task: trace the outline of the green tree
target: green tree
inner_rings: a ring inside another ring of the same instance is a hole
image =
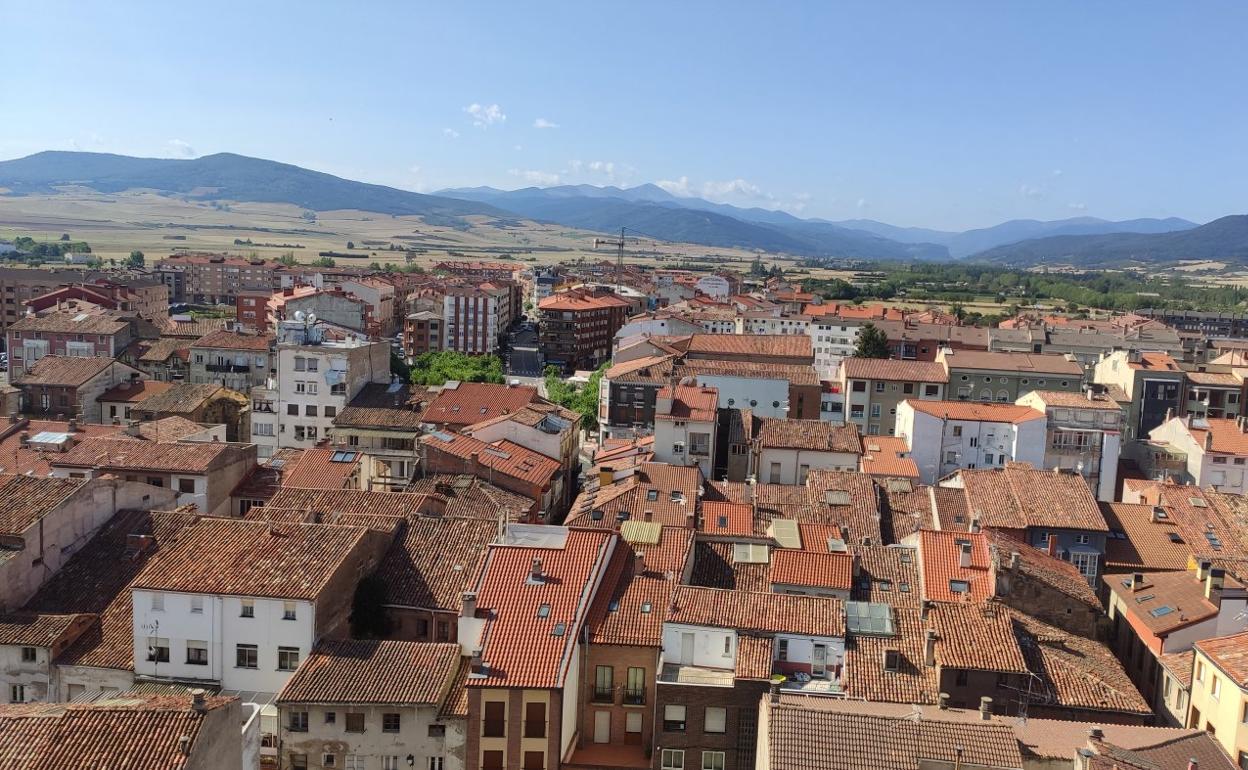
[[[890,357],[890,352],[887,335],[884,331],[873,324],[867,323],[861,327],[858,336],[854,356],[860,358],[886,359]]]
[[[951,305],[951,314],[960,322],[964,321],[967,316],[967,312],[963,304],[959,302],[956,302]]]
[[[297,260],[293,252],[288,251],[283,253],[277,260],[278,263],[288,266],[294,266],[297,264]]]
[[[582,416],[582,428],[588,431],[596,430],[598,426],[599,392],[600,381],[610,362],[604,362],[590,377],[585,385],[578,387],[564,380],[558,367],[548,365],[544,372],[548,400],[577,412]]]
[[[61,242],[62,241],[70,241],[71,239],[70,235],[67,233],[63,233],[60,237]]]
[[[130,254],[126,262],[126,267],[134,269],[144,268],[145,264],[145,256],[142,251],[137,250],[133,250]]]
[[[335,267],[336,263],[334,259],[329,257],[322,257],[310,263],[313,267]]]
[[[346,242],[346,247],[349,251],[355,248],[354,242],[350,241]]]
[[[453,351],[428,352],[417,358],[411,368],[410,377],[411,384],[431,386],[444,384],[448,381],[502,383],[504,378],[501,358],[495,355],[477,356],[467,355]]]

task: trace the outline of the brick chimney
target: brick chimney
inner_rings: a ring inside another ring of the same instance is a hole
[[[1057,554],[1057,535],[1052,533],[1048,535],[1047,551],[1050,556],[1056,558]]]
[[[1205,581],[1205,597],[1211,604],[1220,605],[1221,594],[1224,585],[1225,571],[1220,568],[1214,568],[1209,571],[1208,576]]]

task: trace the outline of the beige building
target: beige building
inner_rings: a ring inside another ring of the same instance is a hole
[[[1214,736],[1240,767],[1248,766],[1248,713],[1248,668],[1244,665],[1248,655],[1248,632],[1195,642],[1191,695],[1187,726],[1204,730]]]
[[[1072,355],[1053,355],[1011,352],[991,352],[943,348],[937,355],[937,361],[948,370],[949,399],[1011,403],[1034,390],[1066,391],[1077,392],[1083,388],[1084,369]]]
[[[906,399],[944,400],[949,378],[947,371],[941,363],[931,362],[858,358],[854,357],[843,360],[840,369],[840,383],[845,402],[845,421],[856,424],[863,435],[895,435],[897,406]]]

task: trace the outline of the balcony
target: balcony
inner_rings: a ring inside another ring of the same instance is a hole
[[[608,704],[614,702],[614,688],[605,688],[595,687],[591,695],[591,701],[595,703],[603,703]]]
[[[249,373],[251,369],[250,365],[228,364],[213,363],[215,364],[205,364],[205,369],[210,372],[219,373],[228,373],[232,374],[239,373]]]
[[[645,688],[639,689],[625,689],[623,697],[623,704],[633,706],[644,705],[646,701],[645,692]]]
[[[734,686],[735,672],[730,669],[721,669],[699,666],[664,663],[660,672],[659,681],[665,683],[725,687],[730,688]]]

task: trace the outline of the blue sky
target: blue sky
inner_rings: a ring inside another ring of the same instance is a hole
[[[27,41],[0,68],[0,90],[7,113],[0,131],[0,159],[56,148],[184,158],[225,151],[281,160],[353,178],[426,192],[448,186],[659,182],[675,192],[835,219],[867,217],[899,224],[961,229],[1016,218],[1179,216],[1201,221],[1248,210],[1248,3],[1112,1],[846,3],[606,2],[71,3],[0,0],[0,25],[7,41]]]

